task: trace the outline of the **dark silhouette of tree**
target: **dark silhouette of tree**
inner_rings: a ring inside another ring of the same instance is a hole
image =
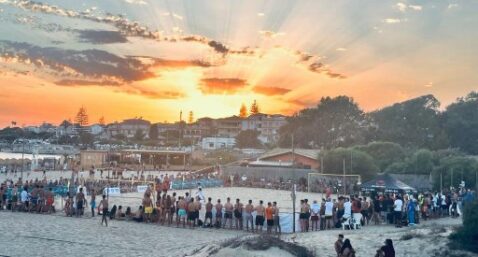
[[[78,126],[83,127],[87,126],[88,124],[88,116],[86,108],[82,106],[79,110],[75,117],[75,122]]]
[[[239,133],[236,137],[236,147],[241,148],[258,148],[262,146],[261,142],[259,141],[258,137],[260,133],[258,131],[254,130],[244,130]]]
[[[157,124],[153,124],[150,126],[149,133],[149,138],[152,140],[157,140],[159,135],[158,129],[158,125]]]
[[[243,102],[240,108],[239,115],[239,117],[243,118],[246,118],[248,114],[247,112],[247,108]]]
[[[135,133],[134,138],[136,141],[140,141],[143,140],[145,135],[144,134],[143,130],[141,129],[137,129]]]
[[[443,127],[447,134],[452,147],[456,147],[469,154],[478,155],[478,92],[472,92],[463,98],[460,98],[455,102],[448,106],[443,114]]]
[[[101,126],[105,126],[106,125],[104,116],[102,116],[101,118],[100,116],[99,123]]]

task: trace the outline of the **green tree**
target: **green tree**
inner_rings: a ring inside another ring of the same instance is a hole
[[[433,149],[438,149],[447,145],[446,133],[441,129],[439,111],[440,102],[432,95],[426,95],[390,106],[374,112],[370,113],[372,120],[376,127],[371,139],[379,141],[388,141],[397,143],[405,147],[423,147]]]
[[[405,157],[405,152],[403,148],[398,144],[390,142],[371,142],[370,144],[357,146],[355,148],[368,154],[374,159],[375,163],[379,168],[380,171],[383,172],[392,164],[398,162],[403,161]]]
[[[478,171],[478,161],[471,157],[462,155],[464,156],[450,156],[439,160],[439,164],[435,166],[433,173],[433,180],[434,188],[439,189],[440,187],[440,178],[441,176],[443,188],[450,188],[450,186],[457,188],[461,181],[465,181],[466,187],[470,188],[475,188],[475,176]]]
[[[262,146],[261,142],[259,141],[258,137],[260,133],[258,131],[254,130],[244,130],[239,133],[236,137],[236,147],[241,148],[257,148]]]
[[[336,147],[341,147],[350,146],[364,142],[364,131],[368,130],[369,124],[367,118],[364,113],[353,99],[346,96],[339,96],[334,98],[326,97],[321,99],[316,108],[305,109],[288,119],[288,123],[279,130],[280,135],[279,144],[284,147],[290,147],[292,134],[294,135],[295,145],[299,147],[308,148],[312,148],[323,147],[327,149],[332,149]]]
[[[159,135],[158,126],[157,124],[151,124],[148,135],[151,140],[157,140]]]
[[[87,132],[83,132],[79,134],[79,143],[85,147],[92,145],[94,141],[94,136],[90,133]]]
[[[478,92],[472,92],[463,98],[460,98],[455,102],[448,106],[443,114],[443,126],[450,140],[450,144],[452,147],[456,147],[467,153],[477,155],[478,153]]]
[[[379,170],[374,161],[372,157],[366,153],[356,149],[346,148],[336,148],[325,153],[323,161],[324,161],[324,173],[333,174],[343,174],[343,165],[345,159],[345,173],[348,175],[361,175],[363,180],[367,180],[375,176]]]

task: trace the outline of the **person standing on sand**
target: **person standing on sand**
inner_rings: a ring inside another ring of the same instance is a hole
[[[76,217],[83,215],[83,211],[85,198],[83,191],[83,187],[80,187],[79,191],[76,196],[76,202],[77,208],[76,213]]]
[[[262,230],[264,223],[264,215],[265,209],[263,205],[263,201],[261,199],[259,202],[259,205],[255,207],[256,215],[256,228],[258,232],[262,232]]]
[[[103,225],[103,221],[105,224],[107,228],[108,225],[107,219],[108,209],[109,211],[108,204],[108,200],[106,199],[106,195],[103,195],[101,202],[100,200],[99,208],[102,208],[102,218],[101,225]]]
[[[206,211],[205,216],[204,223],[204,227],[212,227],[213,222],[212,217],[212,208],[213,210],[212,198],[210,197],[209,196],[208,201],[205,206]],[[209,219],[209,223],[208,221]]]
[[[187,210],[187,204],[183,197],[179,197],[179,200],[177,206],[178,210],[177,219],[177,226],[178,228],[181,221],[182,219],[183,227],[184,229],[186,226],[187,213],[186,208]]]
[[[320,230],[319,223],[320,210],[320,206],[317,202],[317,200],[314,200],[312,205],[311,206],[311,218],[312,226],[311,230],[314,231],[315,228],[315,232],[316,231]]]
[[[277,202],[273,202],[273,206],[274,224],[275,233],[277,233],[281,234],[281,227],[280,222],[279,209],[277,205]]]
[[[334,244],[334,246],[337,256],[340,257],[340,252],[342,248],[343,244],[343,240],[344,238],[343,234],[339,234],[338,237],[337,241]]]
[[[401,196],[397,196],[396,201],[395,199],[393,207],[394,213],[394,221],[397,228],[400,228],[401,226],[401,222],[402,212],[403,202],[400,197]]]
[[[229,219],[230,229],[232,229],[232,222],[233,208],[234,208],[231,202],[230,203],[230,199],[228,196],[227,201],[224,206],[225,210],[224,218],[224,222],[223,227],[225,228],[228,221]]]
[[[267,234],[270,234],[272,230],[273,224],[274,226],[273,215],[273,210],[271,202],[268,202],[267,207],[265,210],[265,214],[267,222]]]
[[[243,206],[241,202],[240,204],[240,199],[236,199],[236,204],[234,205],[234,209],[235,225],[236,229],[241,230],[243,229],[243,210]]]
[[[147,191],[144,196],[142,203],[142,205],[144,209],[144,222],[150,222],[151,220],[151,216],[153,212],[153,205],[152,201],[150,197],[151,191]]]
[[[249,200],[247,205],[245,207],[245,214],[246,230],[249,231],[249,221],[251,225],[251,229],[253,233],[254,231],[254,224],[252,212],[254,211],[254,208],[252,204],[252,200]]]
[[[94,188],[91,192],[91,196],[90,200],[91,212],[93,218],[95,216],[94,212],[95,214],[96,202],[96,194]]]
[[[217,228],[220,228],[222,224],[222,212],[223,206],[220,199],[218,199],[217,202],[216,206],[215,204],[216,214],[216,221],[215,223]]]
[[[309,231],[310,221],[309,222],[311,214],[310,213],[310,205],[308,203],[308,199],[304,199],[305,207],[305,212],[306,216],[305,223],[306,232],[308,232]]]
[[[305,214],[306,209],[304,200],[300,200],[300,205],[301,203],[300,210],[299,218],[301,230],[302,232],[306,232],[305,222],[306,218],[306,212]]]

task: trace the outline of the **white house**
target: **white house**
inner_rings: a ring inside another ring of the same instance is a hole
[[[202,149],[209,150],[214,150],[224,148],[233,148],[235,144],[235,138],[219,137],[206,137],[204,138],[203,138],[201,143]]]

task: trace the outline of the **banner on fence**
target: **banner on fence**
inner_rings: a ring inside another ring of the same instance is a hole
[[[148,185],[138,185],[137,187],[137,191],[138,193],[142,193],[146,192],[147,188],[148,190]]]
[[[121,194],[120,188],[116,187],[111,187],[109,188],[105,188],[103,192],[103,194],[111,196],[120,196]]]

